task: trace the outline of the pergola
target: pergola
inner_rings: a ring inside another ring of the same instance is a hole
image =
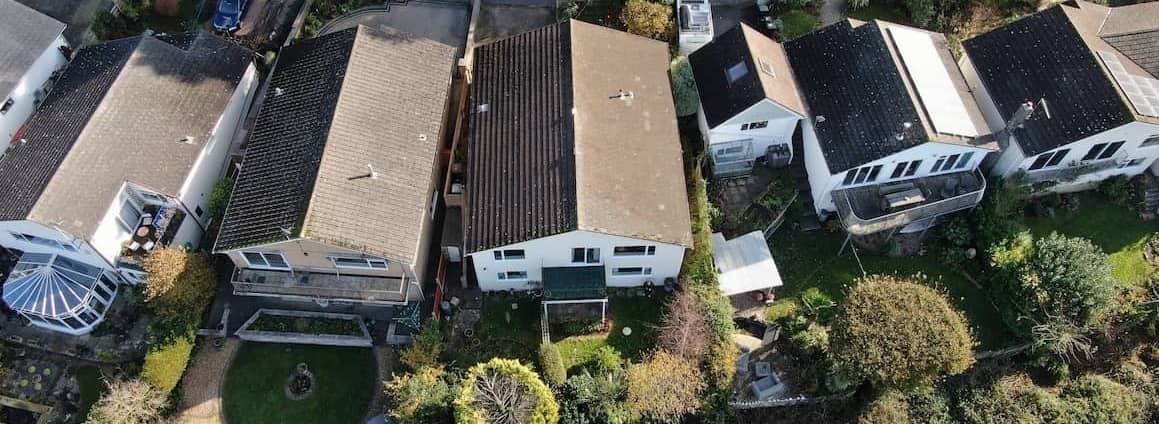
[[[563,267],[543,268],[542,272],[543,280],[543,310],[545,318],[548,313],[548,305],[596,303],[601,303],[601,321],[606,321],[607,297],[605,271],[603,266],[586,266],[582,267]]]
[[[117,284],[105,274],[102,269],[57,254],[25,252],[20,258],[3,287],[3,299],[9,306],[37,326],[74,335],[87,334],[97,324],[102,321],[117,292]]]

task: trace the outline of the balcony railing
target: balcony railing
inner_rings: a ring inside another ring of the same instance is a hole
[[[907,225],[911,223],[939,216],[972,207],[981,200],[986,188],[986,180],[979,170],[975,170],[920,178],[892,183],[858,187],[833,191],[832,195],[846,232],[855,235],[867,235]],[[922,201],[902,207],[890,207],[886,198],[892,189],[905,184],[909,190],[921,191]]]
[[[332,274],[328,273],[275,271],[250,269],[236,269],[233,276],[234,293],[241,295],[258,295],[297,296],[341,301],[378,302],[403,302],[408,300],[407,282],[404,278]]]
[[[1100,160],[1081,162],[1075,161],[1058,167],[1029,171],[1027,175],[1030,183],[1055,182],[1067,182],[1072,181],[1084,175],[1102,171],[1118,167],[1121,161],[1125,159],[1126,155],[1122,153],[1111,158]]]

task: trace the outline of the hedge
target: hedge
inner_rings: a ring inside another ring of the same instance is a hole
[[[184,337],[178,337],[166,344],[154,347],[146,354],[142,374],[146,381],[167,395],[172,392],[179,382],[189,362],[194,346],[194,336],[190,334]]]
[[[539,356],[540,369],[547,384],[552,387],[559,387],[565,383],[567,377],[564,363],[559,350],[553,343],[544,343],[540,345]]]

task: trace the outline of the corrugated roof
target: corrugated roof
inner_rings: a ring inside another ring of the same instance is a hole
[[[807,114],[784,49],[781,45],[741,22],[689,56],[702,105],[710,128],[717,126],[762,100],[769,99],[802,116]],[[743,61],[748,72],[745,76],[730,84],[726,72],[727,68]],[[775,75],[770,75],[761,71],[758,60],[765,61]]]
[[[0,0],[0,104],[7,97],[34,63],[65,29],[64,24],[38,12],[13,0]]]
[[[713,258],[722,294],[727,296],[782,286],[783,282],[762,231],[754,231],[726,241],[722,233],[713,233],[712,238]]]

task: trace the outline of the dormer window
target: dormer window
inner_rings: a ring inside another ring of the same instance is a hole
[[[746,63],[743,60],[727,68],[726,72],[729,84],[731,85],[748,75],[749,71]]]
[[[770,63],[762,58],[758,58],[758,65],[761,71],[771,77],[777,77]]]

